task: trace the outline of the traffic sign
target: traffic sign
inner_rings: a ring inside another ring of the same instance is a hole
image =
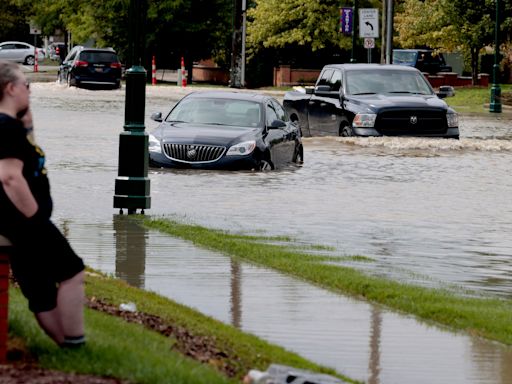
[[[359,11],[359,38],[379,38],[379,27],[378,14],[379,10],[376,8],[360,8]]]
[[[32,22],[31,21],[29,26],[30,28],[30,34],[36,35],[40,35],[41,33],[41,27],[36,24]]]
[[[375,48],[375,39],[373,38],[364,38],[364,48],[368,49],[372,49]]]

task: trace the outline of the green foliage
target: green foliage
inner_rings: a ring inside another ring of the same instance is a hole
[[[247,30],[247,45],[256,47],[260,45],[266,48],[282,48],[293,44],[310,46],[313,51],[330,46],[348,46],[350,40],[346,38],[341,38],[338,29],[339,1],[331,1],[272,0],[256,0],[256,7],[248,9],[248,16],[251,21]]]
[[[395,41],[404,48],[412,48],[422,46],[427,46],[449,52],[459,51],[463,53],[469,62],[475,80],[478,70],[478,60],[480,51],[486,46],[494,46],[494,33],[496,10],[496,0],[404,0],[395,15],[395,28],[398,32]],[[502,31],[510,31],[509,27],[512,23],[512,18],[509,12],[501,15],[498,22]],[[512,6],[512,0],[500,0],[503,10],[510,10]],[[510,34],[502,33],[500,41],[510,40]]]
[[[19,5],[11,1],[4,1],[0,1],[0,42],[11,40],[19,40],[33,43],[33,37],[29,35],[29,11],[28,7]]]

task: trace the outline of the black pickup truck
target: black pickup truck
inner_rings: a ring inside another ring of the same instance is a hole
[[[442,87],[437,95],[421,72],[414,68],[396,65],[364,64],[334,64],[325,66],[322,70],[314,88],[306,88],[301,91],[290,91],[285,94],[283,104],[292,121],[297,122],[304,136],[410,136],[459,138],[458,114],[444,102],[443,98],[453,94],[453,87]]]

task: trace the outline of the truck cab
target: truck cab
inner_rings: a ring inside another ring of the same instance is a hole
[[[429,49],[395,49],[393,51],[392,60],[393,64],[415,67],[422,72],[433,74],[440,72],[452,72],[452,67],[446,64],[446,62],[442,54]]]

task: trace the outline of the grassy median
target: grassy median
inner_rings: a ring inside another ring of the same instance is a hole
[[[487,87],[459,87],[455,88],[455,96],[444,99],[447,103],[459,112],[464,112],[469,113],[473,112],[478,113],[489,112],[490,94],[491,86]],[[503,97],[507,93],[512,92],[512,84],[504,84],[500,86]],[[512,101],[512,97],[510,97],[510,101]]]
[[[421,287],[377,277],[369,276],[355,269],[328,263],[336,257],[308,253],[295,247],[272,244],[271,238],[262,238],[255,236],[245,236],[183,223],[174,220],[145,218],[143,222],[146,226],[192,242],[196,245],[221,252],[232,257],[266,267],[297,277],[334,292],[353,296],[384,305],[390,308],[412,314],[421,319],[445,325],[454,330],[459,330],[507,344],[512,345],[512,301],[508,300],[464,296],[444,289],[433,289]]]

